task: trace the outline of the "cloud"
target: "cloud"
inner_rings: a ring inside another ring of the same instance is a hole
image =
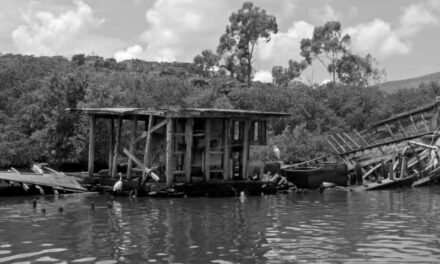
[[[141,34],[141,39],[145,44],[145,52],[147,59],[151,60],[170,61],[192,61],[193,57],[203,49],[211,47],[215,48],[218,42],[218,38],[223,32],[227,22],[228,12],[220,1],[172,0],[157,0],[150,9],[148,9],[145,16],[148,24],[148,29]]]
[[[126,50],[122,50],[118,51],[114,54],[114,57],[117,61],[121,61],[136,58],[140,58],[143,52],[143,48],[139,45],[137,44],[127,48]]]
[[[411,46],[410,43],[400,38],[400,37],[392,28],[390,24],[380,19],[376,19],[368,23],[360,24],[346,29],[345,32],[351,36],[352,40],[352,45],[355,50],[365,53],[371,53],[376,56],[385,57],[395,55],[409,54]]]
[[[58,15],[45,11],[36,11],[32,9],[32,4],[30,4],[28,10],[22,13],[22,17],[25,23],[17,28],[12,32],[12,39],[19,52],[27,54],[48,55],[54,55],[66,52],[74,48],[75,40],[80,38],[91,29],[100,27],[104,23],[104,19],[100,19],[95,17],[91,8],[86,4],[80,0],[73,1],[77,9],[67,11]]]
[[[310,12],[311,17],[320,22],[320,23],[324,23],[328,21],[332,21],[341,20],[339,19],[343,16],[342,15],[335,11],[330,5],[327,4],[318,9],[312,9]]]
[[[425,27],[431,25],[435,26],[439,24],[440,7],[437,2],[431,1],[421,2],[409,5],[410,6],[405,7],[403,13],[400,18],[400,22],[399,35],[409,37],[415,35]]]
[[[147,24],[147,29],[141,34],[140,39],[143,44],[145,55],[148,60],[173,61],[192,61],[194,57],[204,49],[211,49],[215,51],[219,41],[219,37],[225,32],[225,28],[228,23],[228,19],[232,12],[236,12],[243,4],[234,0],[198,1],[200,0],[156,0],[152,6],[147,10],[145,16]],[[279,22],[283,19],[290,20],[292,13],[296,6],[296,1],[288,0],[280,1],[274,6],[271,0],[255,0],[255,5],[266,9],[269,14],[276,14]]]
[[[267,71],[260,71],[256,72],[254,77],[253,80],[254,81],[258,81],[266,83],[268,83],[272,82],[273,78],[271,73]]]
[[[438,26],[440,23],[440,2],[432,0],[408,5],[404,7],[398,23],[394,28],[390,23],[380,19],[375,19],[369,23],[359,24],[355,26],[347,28],[346,32],[351,35],[352,39],[353,49],[366,53],[368,52],[381,57],[387,57],[395,55],[405,55],[411,53],[413,43],[412,38],[414,37],[428,26]]]
[[[354,6],[351,6],[348,11],[347,14],[348,18],[355,18],[357,17],[359,13],[358,9]]]
[[[299,21],[293,23],[286,32],[279,32],[271,37],[271,41],[267,43],[265,42],[259,42],[259,45],[257,46],[256,53],[257,58],[261,61],[270,61],[274,65],[287,65],[288,59],[299,59],[300,47],[300,41],[304,38],[310,38],[313,33],[314,26],[304,21]]]

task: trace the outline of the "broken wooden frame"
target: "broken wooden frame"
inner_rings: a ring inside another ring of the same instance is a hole
[[[420,155],[420,162],[423,162],[428,157],[423,155],[423,147],[432,142],[440,136],[439,129],[439,121],[440,101],[437,97],[435,102],[415,109],[410,111],[395,115],[389,118],[372,124],[362,131],[355,130],[350,132],[339,133],[327,136],[327,141],[329,145],[340,158],[347,164],[350,175],[357,175],[357,184],[360,184],[359,179],[363,180],[372,178],[389,177],[384,174],[383,164],[392,161],[395,153],[400,153],[409,146],[409,141],[413,142],[412,146]],[[408,160],[408,165],[413,164]]]
[[[178,182],[187,182],[217,180],[244,180],[248,178],[249,147],[254,144],[262,145],[266,144],[266,136],[267,122],[269,118],[286,116],[289,114],[282,113],[236,110],[212,109],[152,109],[130,108],[83,108],[79,109],[67,109],[73,112],[83,112],[89,115],[89,148],[88,171],[90,176],[94,175],[94,168],[96,141],[96,119],[108,120],[110,137],[108,141],[108,161],[109,175],[115,178],[121,151],[128,158],[127,173],[127,179],[131,180],[135,171],[141,171],[142,183],[155,164],[160,172],[160,180],[168,185]],[[132,122],[130,137],[130,142],[126,148],[121,147],[124,122]],[[139,133],[139,122],[144,122],[145,131]],[[145,140],[142,151],[138,145]],[[143,158],[137,158],[138,153],[142,153]]]

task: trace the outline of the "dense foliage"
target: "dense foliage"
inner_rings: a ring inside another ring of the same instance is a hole
[[[31,161],[44,161],[56,163],[68,162],[85,163],[87,158],[87,121],[85,117],[65,111],[69,107],[197,107],[247,109],[289,112],[291,117],[271,122],[269,143],[278,145],[285,161],[296,161],[315,157],[330,151],[323,137],[325,133],[355,128],[361,130],[369,123],[432,101],[435,96],[440,94],[440,86],[436,83],[425,84],[417,89],[404,89],[392,94],[386,94],[375,87],[350,86],[332,83],[324,86],[311,87],[301,83],[292,83],[283,86],[254,82],[248,87],[229,76],[204,77],[199,74],[199,70],[194,64],[148,62],[137,60],[120,62],[95,56],[76,55],[69,59],[57,56],[53,57],[38,57],[8,54],[0,56],[0,157],[0,167],[28,165]],[[98,152],[98,158],[105,162],[106,154]]]

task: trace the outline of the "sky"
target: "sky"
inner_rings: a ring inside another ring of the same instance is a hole
[[[114,58],[119,61],[134,58],[152,61],[170,61],[189,62],[204,49],[216,50],[220,36],[224,33],[230,14],[241,8],[243,1],[228,0],[34,0],[0,0],[0,54],[15,53],[39,56],[61,55],[67,57],[80,53]],[[276,17],[279,30],[268,43],[260,41],[254,55],[255,80],[270,81],[272,67],[278,65],[287,67],[289,59],[300,60],[299,47],[301,39],[311,37],[314,27],[322,25],[327,21],[341,21],[344,33],[350,34],[352,41],[351,50],[365,56],[368,52],[375,57],[380,67],[385,69],[387,74],[386,80],[406,79],[440,71],[440,60],[437,51],[440,46],[440,1],[436,0],[410,1],[406,0],[254,0],[253,3]],[[315,63],[301,75],[301,80],[318,83],[330,79],[329,75],[319,63]]]

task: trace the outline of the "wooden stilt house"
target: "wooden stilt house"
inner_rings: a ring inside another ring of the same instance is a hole
[[[208,109],[151,109],[129,108],[83,108],[69,110],[75,112],[83,112],[88,114],[90,122],[88,172],[90,176],[94,175],[95,148],[96,136],[96,125],[98,119],[104,119],[107,124],[110,137],[108,144],[108,176],[116,177],[118,164],[126,156],[127,164],[126,176],[129,181],[137,170],[145,177],[151,169],[155,170],[161,181],[169,185],[179,182],[185,183],[216,180],[228,181],[233,180],[246,180],[251,172],[249,168],[249,153],[251,145],[265,145],[267,124],[268,118],[288,116],[284,113],[262,112],[238,110]],[[127,122],[131,122],[130,129],[130,142],[122,146],[121,134],[127,135],[123,128]],[[139,124],[144,124],[144,129],[139,129]]]

